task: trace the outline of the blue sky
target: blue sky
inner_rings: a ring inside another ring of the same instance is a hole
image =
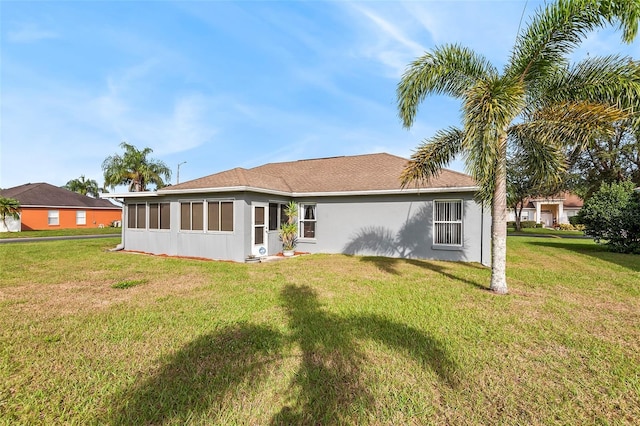
[[[103,184],[101,164],[107,156],[122,152],[118,145],[122,142],[153,149],[152,158],[165,162],[173,170],[172,183],[176,182],[176,169],[179,162],[181,182],[235,167],[251,167],[266,163],[310,158],[382,152],[408,157],[417,145],[440,128],[459,123],[459,103],[448,98],[429,97],[420,110],[416,124],[409,130],[403,129],[396,113],[395,88],[406,65],[425,51],[445,43],[459,43],[477,50],[500,67],[508,57],[524,11],[524,26],[541,1],[331,1],[181,2],[159,1],[4,1],[0,2],[0,187],[5,188],[31,182],[47,182],[58,186],[82,175]],[[575,56],[623,53],[640,59],[640,43],[622,45],[618,33],[609,30],[591,34]],[[450,168],[463,171],[462,163],[456,161]]]

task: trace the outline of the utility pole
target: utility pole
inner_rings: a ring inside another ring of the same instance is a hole
[[[177,180],[176,184],[179,184],[180,182],[180,166],[188,162],[184,161],[177,165]]]

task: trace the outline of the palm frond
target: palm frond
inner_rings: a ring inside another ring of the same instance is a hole
[[[469,49],[456,45],[444,45],[424,54],[409,65],[397,87],[397,98],[399,115],[405,127],[411,127],[415,118],[419,104],[429,95],[436,94],[445,94],[459,99],[478,79],[497,74],[497,70],[489,63],[487,59]]]
[[[614,123],[629,117],[629,113],[618,108],[604,104],[591,102],[566,102],[553,104],[538,110],[526,118],[524,122],[516,124],[510,127],[509,134],[518,140],[532,139],[544,143],[556,143],[568,146],[586,147],[596,136],[612,135],[614,128]]]
[[[638,21],[640,14],[640,3],[636,0],[560,0],[540,8],[526,30],[518,36],[509,62],[505,74],[522,79],[528,85],[542,81],[558,64],[566,63],[567,56],[576,48],[589,32],[606,25],[618,23],[623,32],[623,41],[630,43],[637,33]]]
[[[441,169],[451,162],[462,149],[463,133],[459,128],[451,127],[447,129],[438,131],[433,137],[424,141],[412,155],[410,160],[403,171],[400,177],[402,187],[406,187],[410,182],[424,182],[439,173]]]
[[[545,104],[570,101],[593,101],[609,104],[627,110],[631,113],[640,111],[640,63],[629,58],[615,55],[588,58],[570,67],[559,67],[544,81],[539,84],[537,90],[532,94],[538,99],[533,99],[532,105],[539,107]]]

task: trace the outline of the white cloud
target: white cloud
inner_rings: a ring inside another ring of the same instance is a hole
[[[36,24],[23,24],[17,29],[8,31],[7,36],[8,41],[15,43],[28,43],[48,39],[58,38],[60,35],[53,31],[39,28]]]
[[[419,42],[419,38],[413,38],[409,35],[415,26],[414,18],[405,13],[398,13],[398,8],[393,8],[394,14],[385,9],[373,10],[375,6],[382,8],[379,4],[371,4],[370,9],[355,3],[348,3],[348,9],[354,18],[353,24],[358,28],[360,41],[355,51],[355,55],[373,59],[385,66],[389,70],[388,77],[395,78],[400,76],[409,62],[426,50],[424,46]]]

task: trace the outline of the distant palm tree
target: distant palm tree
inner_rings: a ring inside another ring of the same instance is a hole
[[[84,175],[81,175],[80,178],[71,180],[66,183],[63,187],[64,188],[77,193],[84,195],[89,195],[95,198],[98,198],[100,192],[103,192],[96,181],[91,179],[86,180]]]
[[[118,185],[127,185],[132,192],[146,191],[148,183],[154,184],[158,189],[166,186],[165,181],[169,181],[171,177],[171,170],[161,161],[149,159],[146,157],[154,151],[150,148],[145,148],[140,151],[135,146],[122,142],[120,145],[126,152],[121,156],[117,154],[106,158],[102,165],[105,181],[105,185],[113,189]]]
[[[17,200],[12,198],[0,197],[0,217],[6,229],[9,231],[8,225],[5,218],[10,217],[16,219],[16,220],[20,218],[20,204]]]
[[[508,146],[516,147],[522,152],[538,179],[549,179],[560,174],[564,167],[563,144],[571,144],[579,148],[589,144],[597,132],[607,133],[613,130],[612,123],[628,116],[621,106],[639,102],[640,94],[640,70],[638,62],[617,56],[591,57],[573,66],[569,65],[568,57],[590,30],[618,23],[625,42],[631,42],[636,36],[640,14],[640,2],[636,0],[561,0],[538,10],[528,27],[518,36],[509,61],[501,72],[481,55],[458,45],[447,45],[436,48],[411,63],[398,85],[397,91],[399,115],[405,127],[412,127],[420,103],[429,95],[448,95],[461,100],[462,129],[453,127],[440,131],[417,148],[402,176],[403,185],[433,177],[457,155],[464,156],[467,169],[480,185],[479,199],[492,206],[492,269],[490,289],[497,293],[507,293],[506,270],[506,167]]]

